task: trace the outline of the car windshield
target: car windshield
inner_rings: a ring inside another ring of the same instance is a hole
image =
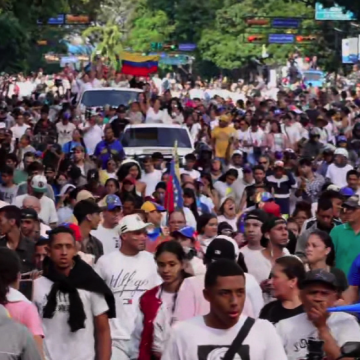
[[[151,127],[149,128],[130,128],[125,131],[121,140],[123,147],[174,147],[175,141],[177,141],[177,147],[190,148],[192,147],[188,132],[184,129],[178,128],[159,128]]]
[[[96,90],[94,91],[85,91],[81,100],[81,104],[87,107],[104,107],[105,105],[109,105],[114,107],[118,107],[120,105],[128,105],[132,102],[137,100],[139,92],[131,91],[132,90],[127,91],[109,90]]]
[[[304,75],[306,81],[317,81],[321,80],[322,76],[322,74],[321,73],[305,72]]]

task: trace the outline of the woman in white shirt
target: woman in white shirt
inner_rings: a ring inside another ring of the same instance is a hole
[[[167,123],[179,124],[183,124],[184,120],[184,116],[183,116],[181,103],[175,98],[172,98],[170,104],[165,112],[165,114],[167,118]]]
[[[165,114],[163,110],[160,109],[161,104],[159,99],[157,98],[151,101],[151,105],[146,114],[145,124],[146,123],[164,123],[165,118]]]

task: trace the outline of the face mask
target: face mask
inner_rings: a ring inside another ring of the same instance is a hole
[[[57,181],[58,185],[62,186],[66,184],[68,182],[65,180],[59,180]]]

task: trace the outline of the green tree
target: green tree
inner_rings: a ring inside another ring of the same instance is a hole
[[[161,10],[154,11],[140,5],[136,11],[132,20],[132,26],[129,33],[127,44],[132,50],[139,52],[149,52],[151,42],[165,42],[170,39],[175,27],[174,25],[170,25],[169,20],[165,12]]]
[[[26,67],[26,60],[28,53],[30,50],[28,39],[28,34],[24,30],[18,20],[8,15],[2,14],[0,17],[0,33],[2,34],[2,38],[0,42],[0,71],[2,72],[13,73],[21,71]]]
[[[243,65],[247,58],[256,56],[257,57],[261,56],[262,48],[261,44],[249,44],[245,42],[245,38],[249,35],[258,33],[264,34],[277,31],[273,29],[259,29],[249,28],[245,21],[245,16],[269,16],[294,17],[294,13],[298,17],[313,18],[314,11],[301,2],[295,3],[290,6],[283,0],[243,0],[241,3],[230,0],[225,1],[224,8],[217,11],[214,25],[203,30],[201,36],[199,43],[199,47],[203,59],[214,62],[218,66],[224,69],[235,69]],[[279,60],[284,61],[286,55],[294,50],[294,45],[269,45],[267,49],[272,57],[271,61],[275,62]],[[303,29],[311,27],[315,27],[315,22],[307,19],[302,22]],[[310,48],[304,48],[304,52],[310,51]]]
[[[82,34],[83,37],[88,40],[90,38],[94,35],[96,40],[95,49],[92,55],[92,59],[97,55],[103,56],[107,58],[112,67],[117,68],[119,63],[120,54],[123,49],[123,43],[124,39],[123,34],[120,30],[117,24],[112,23],[114,22],[109,21],[105,26],[93,26],[86,29]]]
[[[1,62],[3,68],[16,69],[24,71],[36,68],[42,66],[41,57],[43,50],[56,51],[65,50],[57,45],[59,40],[67,33],[76,31],[76,27],[68,27],[59,29],[46,26],[39,26],[36,21],[41,20],[45,22],[48,18],[61,13],[86,14],[94,17],[101,3],[102,2],[95,0],[62,0],[54,1],[32,0],[0,0],[0,12],[4,17],[2,21],[4,29],[9,27],[9,23],[12,31],[3,31],[0,46],[2,48],[15,44],[18,34],[25,34],[22,38],[22,43],[17,45],[18,49],[5,55],[1,52],[2,58]],[[36,52],[32,51],[35,47],[36,41],[42,39],[53,41],[56,45],[50,48],[36,48]],[[59,30],[53,33],[52,29]],[[36,67],[36,59],[39,63]],[[20,23],[20,33],[18,30]],[[28,51],[23,51],[28,48]]]

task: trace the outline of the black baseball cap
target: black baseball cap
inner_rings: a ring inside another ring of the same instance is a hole
[[[227,240],[220,238],[215,238],[209,245],[207,248],[205,256],[206,259],[211,261],[215,261],[220,259],[224,259],[235,260],[236,258],[235,249],[234,244]]]
[[[21,209],[21,219],[24,220],[33,220],[37,221],[38,219],[38,215],[36,211],[32,208]]]
[[[269,219],[264,223],[263,224],[261,228],[262,233],[264,234],[270,231],[271,229],[280,224],[286,224],[286,220],[280,217],[270,217],[270,219]]]
[[[339,285],[334,274],[327,271],[323,269],[316,269],[306,273],[306,276],[304,280],[299,285],[300,289],[304,289],[307,286],[316,283],[321,283],[326,285],[334,289],[334,290],[338,290]]]
[[[99,174],[97,170],[95,169],[90,169],[89,171],[88,169],[87,175],[87,179],[88,181],[93,180],[99,180]]]
[[[245,221],[250,220],[256,220],[262,222],[260,223],[265,223],[268,219],[267,213],[264,211],[260,209],[254,209],[246,214],[245,219]]]
[[[218,234],[222,234],[223,231],[228,232],[234,233],[234,231],[232,227],[228,222],[224,221],[218,224]]]

